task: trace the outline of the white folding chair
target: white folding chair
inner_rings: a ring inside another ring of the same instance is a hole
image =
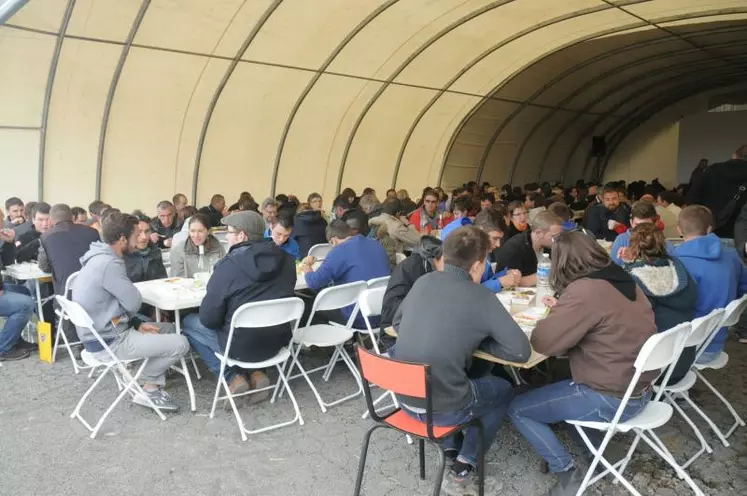
[[[63,329],[63,322],[69,318],[63,308],[54,310],[58,317],[57,331],[53,351],[52,361],[56,363],[56,356],[61,340],[69,355],[74,368],[74,374],[79,374],[81,370],[90,368],[92,374],[94,367],[79,364],[74,355],[72,349],[72,345],[82,345],[80,340],[70,343]],[[72,285],[80,272],[75,272],[67,278],[63,294],[65,298],[70,298]]]
[[[695,434],[701,445],[700,449],[681,466],[685,469],[705,452],[712,453],[713,451],[698,428],[677,403],[676,398],[681,397],[710,424],[713,423],[689,396],[689,391],[695,384],[697,380],[696,374],[691,370],[680,380],[676,383],[670,383],[664,388],[654,386],[655,392],[663,391],[663,397],[679,414],[688,424]],[[703,317],[693,320],[691,324],[692,330],[686,342],[684,347],[696,347],[696,350],[700,349],[705,342],[709,342],[718,330],[723,319],[724,309],[718,309]]]
[[[673,414],[673,408],[667,403],[661,401],[662,390],[654,397],[638,415],[624,422],[620,421],[622,414],[643,372],[657,370],[666,370],[661,385],[665,389],[673,369],[670,365],[675,364],[680,356],[691,329],[691,325],[688,321],[667,331],[655,334],[649,338],[641,349],[634,364],[635,372],[612,422],[565,420],[575,427],[594,457],[576,496],[582,495],[587,487],[610,473],[634,495],[641,495],[622,475],[638,443],[642,439],[673,468],[679,477],[685,480],[697,496],[705,496],[692,480],[685,470],[681,468],[653,430],[667,423]],[[636,432],[635,437],[625,457],[613,465],[602,456],[609,442],[616,432]],[[598,448],[590,441],[583,428],[606,431],[603,441]],[[599,462],[607,469],[596,476],[592,476]]]
[[[331,244],[325,243],[323,244],[318,244],[313,246],[309,249],[308,256],[313,256],[317,260],[324,260],[332,249],[333,247]]]
[[[723,327],[730,327],[736,324],[747,307],[747,294],[741,298],[733,301],[727,306],[723,314],[723,319],[714,330],[711,336],[698,350],[693,370],[697,376],[726,407],[733,417],[735,421],[728,430],[724,433],[716,426],[714,422],[701,411],[698,411],[708,423],[711,428],[727,448],[729,444],[727,440],[738,427],[745,426],[745,422],[739,415],[730,403],[703,375],[701,371],[708,369],[718,370],[723,368],[728,364],[729,358],[728,354],[722,350],[719,356],[710,362],[702,364],[696,362],[697,361],[719,331]]]
[[[378,329],[373,329],[370,323],[370,317],[381,315],[384,295],[386,291],[386,286],[371,288],[369,280],[369,288],[363,291],[359,297],[358,303],[359,311],[363,317],[367,330],[358,332],[367,332],[372,342],[375,352],[380,355],[381,353],[378,344]],[[372,404],[375,406],[387,398],[391,397],[394,401],[394,406],[397,407],[397,400],[391,392],[387,391],[375,400]],[[361,417],[365,419],[370,415],[367,409]]]
[[[297,423],[304,425],[297,401],[289,385],[284,370],[291,356],[290,341],[287,347],[283,347],[273,358],[260,362],[247,362],[230,358],[230,352],[232,341],[236,328],[245,328],[249,329],[275,326],[292,322],[292,335],[295,335],[305,307],[302,299],[295,297],[248,303],[240,306],[233,315],[224,353],[214,353],[221,361],[219,377],[210,414],[210,419],[214,417],[218,400],[227,398],[233,410],[243,441],[247,441],[247,434],[254,434],[276,429]],[[234,398],[274,389],[270,402],[274,404],[281,382],[287,390],[295,411],[295,417],[291,420],[252,430],[247,429],[237,408]],[[262,369],[275,366],[279,375],[276,384],[259,389],[254,389],[245,393],[235,394],[231,393],[224,374],[226,367],[238,367],[249,370]],[[225,391],[227,396],[220,396],[221,386]]]
[[[407,259],[407,256],[403,253],[396,252],[395,255],[396,263],[397,265],[401,263]]]
[[[390,276],[380,277],[371,279],[367,281],[367,287],[370,289],[377,288],[381,287],[386,288],[389,282]]]
[[[298,377],[292,375],[293,368],[297,367],[314,393],[322,412],[326,413],[327,408],[351,399],[363,393],[363,388],[360,376],[350,356],[344,348],[344,344],[355,336],[352,327],[358,310],[357,306],[358,298],[361,292],[367,288],[366,283],[361,281],[342,285],[329,287],[321,291],[317,296],[313,304],[306,326],[298,329],[294,337],[293,358],[287,375],[290,380]],[[358,387],[357,392],[331,402],[325,402],[307,374],[321,370],[325,370],[324,380],[327,380],[339,356],[342,358],[356,381]],[[299,355],[302,348],[311,346],[322,347],[334,347],[335,350],[328,364],[308,371],[304,369],[299,360]],[[345,326],[336,323],[322,324],[312,324],[313,318],[317,311],[327,311],[341,309],[352,305],[356,305]]]
[[[104,359],[97,357],[85,350],[81,353],[81,357],[85,364],[91,367],[103,367],[104,369],[84,394],[71,414],[71,418],[76,418],[91,432],[90,437],[94,439],[106,419],[123,397],[128,393],[132,396],[141,395],[162,420],[167,419],[164,415],[143,390],[137,381],[147,363],[148,359],[119,360],[93,326],[93,320],[80,305],[61,296],[57,295],[56,300],[73,324],[79,327],[87,329],[91,332],[108,356]],[[80,410],[86,400],[102,380],[110,371],[113,375],[121,392],[118,395],[93,427],[80,415]],[[125,365],[138,361],[142,360],[142,363],[133,376]]]

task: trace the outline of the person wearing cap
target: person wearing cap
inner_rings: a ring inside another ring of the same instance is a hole
[[[184,334],[210,370],[217,376],[220,372],[220,361],[214,353],[222,353],[225,349],[233,315],[240,306],[246,303],[293,297],[296,280],[295,260],[271,240],[264,239],[265,223],[261,215],[252,211],[240,211],[231,214],[221,220],[227,227],[226,239],[229,247],[228,254],[216,263],[198,314],[187,315],[184,320]],[[235,330],[229,356],[236,360],[253,362],[264,361],[276,355],[291,340],[291,327],[288,323],[277,326],[247,329],[239,327]],[[250,390],[269,386],[268,377],[260,370],[252,371],[247,381],[242,370],[226,369],[225,374],[230,390],[236,395]],[[269,396],[269,391],[251,396],[251,402],[261,401]]]

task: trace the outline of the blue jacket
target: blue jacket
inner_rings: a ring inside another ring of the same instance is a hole
[[[316,271],[306,274],[305,279],[308,287],[317,292],[330,284],[337,285],[361,281],[367,281],[371,279],[390,275],[390,269],[388,257],[386,251],[378,241],[361,235],[356,235],[333,248]],[[365,322],[360,314],[356,317],[355,324],[356,328],[365,328]],[[349,318],[355,306],[350,306],[342,309],[344,315]]]
[[[295,261],[296,260],[300,259],[300,250],[298,242],[291,236],[284,244],[278,247],[287,253],[294,257]],[[265,239],[271,239],[271,235],[266,231],[265,235]]]
[[[624,266],[624,261],[619,258],[618,255],[619,249],[625,247],[629,247],[630,245],[631,231],[626,231],[616,237],[611,249],[610,257],[617,265]],[[666,241],[666,248],[668,254],[672,254],[674,250],[674,246],[668,241]]]
[[[692,277],[698,284],[698,296],[695,306],[695,318],[706,315],[715,309],[726,307],[730,302],[739,297],[747,291],[747,271],[736,252],[733,248],[723,248],[720,239],[714,233],[685,242],[674,248],[673,253],[685,266]],[[727,336],[727,328],[722,328],[706,350],[708,352],[722,352]]]
[[[501,271],[497,273],[494,273],[490,264],[491,263],[486,262],[485,266],[485,270],[481,280],[481,285],[485,286],[495,293],[499,293],[502,289],[502,285],[498,278],[505,276],[507,272],[505,268]]]
[[[461,217],[456,219],[455,219],[450,222],[442,229],[441,234],[441,239],[445,240],[450,233],[456,229],[466,225],[471,225],[472,221],[467,217]]]

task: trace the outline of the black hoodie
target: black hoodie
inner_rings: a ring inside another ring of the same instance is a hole
[[[294,259],[270,240],[261,240],[242,243],[232,246],[228,254],[215,265],[213,274],[208,283],[206,295],[200,307],[199,314],[201,323],[217,332],[221,348],[225,349],[231,322],[234,312],[245,303],[292,297],[296,282],[296,272]],[[262,361],[273,357],[282,347],[287,345],[291,338],[291,325],[285,325],[247,329],[237,328],[234,332],[233,343],[228,356],[243,361]]]
[[[734,159],[728,161],[712,165],[703,172],[700,178],[692,184],[686,199],[687,205],[698,204],[706,206],[713,212],[714,219],[718,218],[720,213],[734,197],[740,186],[747,186],[747,160]],[[747,202],[747,194],[742,194],[739,201],[726,224],[714,229],[715,234],[723,238],[732,238],[734,234],[734,224],[742,208]]]
[[[309,211],[304,211],[297,214],[294,221],[293,237],[298,244],[301,258],[306,257],[310,248],[317,244],[323,244],[327,243],[326,234],[327,223],[320,211],[314,210]]]

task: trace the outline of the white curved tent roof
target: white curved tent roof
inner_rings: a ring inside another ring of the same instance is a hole
[[[406,188],[416,195],[423,186],[440,183],[447,188],[475,178],[495,183],[578,178],[592,174],[589,157],[591,136],[605,134],[613,168],[616,154],[625,153],[626,136],[666,114],[705,108],[705,95],[745,87],[746,0],[499,0],[31,0],[0,28],[0,160],[5,194],[85,205],[96,196],[124,209],[149,206],[179,191],[203,204],[217,191],[231,198],[248,189],[258,198],[283,191],[304,197],[315,190],[330,198],[343,187]]]

